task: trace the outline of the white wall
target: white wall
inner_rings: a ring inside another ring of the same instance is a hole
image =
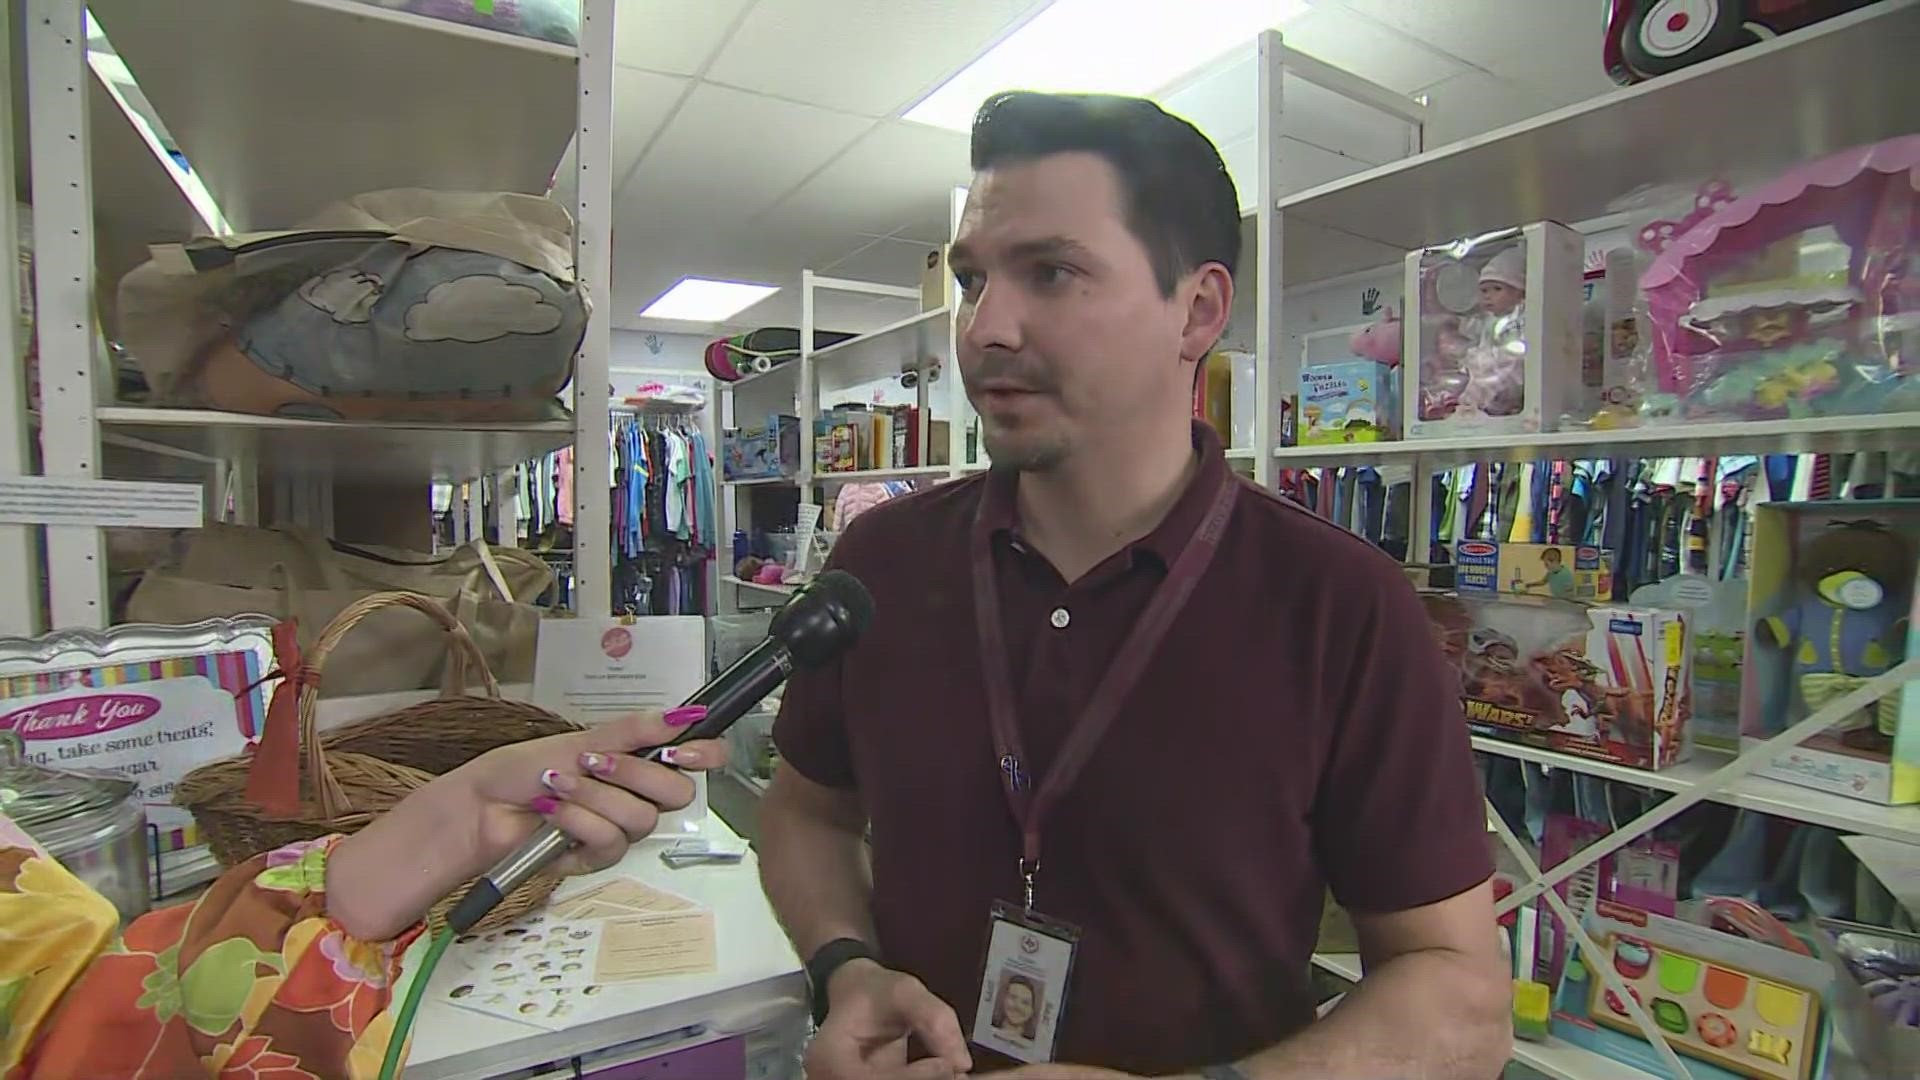
[[[704,373],[703,349],[714,338],[704,335],[622,330],[615,329],[611,333],[610,368],[617,372],[622,369],[675,370]]]

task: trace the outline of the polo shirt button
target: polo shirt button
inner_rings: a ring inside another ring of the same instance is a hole
[[[1071,618],[1069,611],[1064,607],[1057,607],[1050,614],[1050,624],[1057,629],[1064,629],[1069,625]]]

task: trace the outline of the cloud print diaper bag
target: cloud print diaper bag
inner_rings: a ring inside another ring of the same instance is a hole
[[[120,295],[122,334],[161,403],[311,419],[475,421],[537,420],[564,414],[554,396],[569,382],[589,307],[570,265],[570,222],[559,205],[534,196],[400,190],[367,194],[322,213],[316,227],[294,232],[215,238],[155,247],[152,260],[123,279]]]

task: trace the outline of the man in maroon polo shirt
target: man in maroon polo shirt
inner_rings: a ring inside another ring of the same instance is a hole
[[[1190,125],[1139,99],[1012,93],[988,101],[973,126],[974,179],[950,260],[960,288],[959,365],[995,468],[868,511],[840,538],[832,561],[868,584],[877,612],[862,644],[835,668],[793,677],[774,734],[784,759],[761,810],[762,881],[808,970],[823,1023],[806,1060],[810,1080],[951,1076],[1029,1062],[1028,1077],[1189,1074],[1267,1080],[1487,1079],[1501,1071],[1509,1046],[1508,975],[1499,955],[1489,887],[1491,864],[1456,681],[1432,643],[1418,602],[1393,562],[1358,539],[1230,474],[1217,438],[1190,418],[1195,369],[1226,326],[1240,242],[1236,195],[1215,148]],[[1354,916],[1368,977],[1327,1019],[1314,1023],[1308,968],[1326,887]]]

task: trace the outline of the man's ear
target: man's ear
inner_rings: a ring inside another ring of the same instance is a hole
[[[1182,335],[1181,359],[1199,360],[1212,350],[1224,333],[1231,312],[1234,295],[1234,285],[1231,275],[1221,263],[1211,262],[1194,269],[1180,291],[1186,302],[1187,316]]]

